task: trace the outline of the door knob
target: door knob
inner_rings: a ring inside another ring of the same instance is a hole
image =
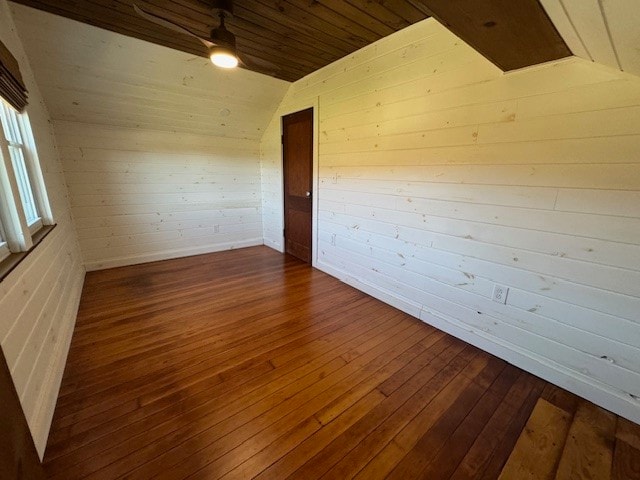
[[[309,198],[311,197],[311,193],[310,191],[306,191],[306,197]]]

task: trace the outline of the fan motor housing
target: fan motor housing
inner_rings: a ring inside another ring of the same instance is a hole
[[[214,13],[222,11],[230,15],[233,15],[233,0],[210,0],[208,2]]]
[[[230,47],[234,49],[236,48],[236,41],[235,36],[222,25],[218,27],[211,30],[211,40],[213,43]]]

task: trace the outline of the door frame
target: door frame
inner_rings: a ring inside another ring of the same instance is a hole
[[[318,212],[319,205],[318,200],[319,186],[319,100],[316,96],[313,100],[289,106],[278,112],[280,119],[279,123],[280,127],[279,132],[281,139],[283,134],[283,117],[306,109],[313,108],[313,135],[312,144],[313,148],[312,161],[312,207],[311,211],[312,219],[312,230],[311,239],[312,243],[311,264],[313,267],[317,267],[318,255]],[[280,145],[280,211],[281,231],[283,231],[285,222],[284,215],[284,156],[282,139]],[[284,235],[282,234],[280,243],[281,247],[280,251],[284,253],[286,248]]]

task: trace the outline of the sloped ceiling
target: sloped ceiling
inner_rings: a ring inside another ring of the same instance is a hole
[[[388,35],[432,16],[503,70],[508,71],[569,56],[571,53],[537,0],[267,0],[234,0],[234,15],[226,21],[230,30],[235,34],[240,54],[247,60],[246,68],[289,81],[295,81]],[[141,17],[134,11],[133,4],[207,38],[211,30],[218,22],[211,9],[212,0],[12,0],[18,3],[127,35],[196,55],[207,57],[208,51],[198,40],[184,33],[178,33]]]
[[[640,76],[640,2],[636,0],[540,0],[544,7],[562,37],[575,55],[590,60]]]
[[[259,139],[289,86],[288,82],[242,69],[226,70],[213,68],[207,59],[159,46],[20,5],[11,4],[16,25],[52,119],[87,123],[183,132],[239,138]]]
[[[369,0],[340,0],[322,1],[312,0],[234,0],[234,15],[227,20],[228,27],[236,36],[239,53],[254,64],[248,68],[289,81],[294,81],[387,35],[428,17],[424,6],[419,2],[404,0],[373,1]],[[96,26],[207,58],[207,49],[196,39],[167,29],[138,16],[133,9],[133,4],[187,28],[201,36],[208,38],[211,28],[218,25],[218,19],[212,13],[209,0],[88,0],[84,1],[56,0],[14,0],[20,3]],[[265,65],[265,61],[277,68]]]
[[[504,71],[510,71],[571,56],[571,52],[551,22],[538,0],[421,0],[428,8],[432,16],[447,28]]]

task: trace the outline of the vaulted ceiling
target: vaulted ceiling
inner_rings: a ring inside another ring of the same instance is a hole
[[[572,51],[574,55],[640,76],[640,2],[633,0],[541,0],[542,4],[556,27]]]
[[[138,129],[187,133],[217,137],[229,137],[259,141],[289,86],[288,82],[240,69],[215,69],[209,60],[140,40],[19,5],[12,5],[11,13],[39,88],[51,117],[57,128],[64,122],[83,124],[103,125],[128,129],[134,132]]]
[[[237,36],[238,50],[250,59],[263,59],[280,67],[273,76],[290,81],[294,81],[385,36],[427,17],[425,11],[404,0],[393,0],[384,4],[362,0],[337,0],[326,2],[303,0],[278,1],[254,0],[236,0],[234,4],[234,16],[227,21],[228,28]],[[133,3],[154,14],[162,16],[207,38],[211,29],[219,23],[207,3],[199,0],[88,0],[82,1],[62,0],[19,0],[20,3],[110,30],[201,56],[207,56],[207,49],[197,40],[154,24],[138,16],[132,7]]]
[[[384,37],[432,15],[503,70],[510,70],[564,57],[572,54],[547,16],[538,0],[251,0],[235,0],[234,16],[228,20],[228,28],[237,36],[238,48],[242,55],[255,62],[262,60],[276,65],[277,69],[256,65],[250,69],[292,82]],[[207,50],[198,40],[164,28],[138,16],[133,9],[133,3],[154,14],[164,17],[205,37],[217,23],[206,0],[13,0],[19,3],[113,31],[200,56],[207,57]]]

